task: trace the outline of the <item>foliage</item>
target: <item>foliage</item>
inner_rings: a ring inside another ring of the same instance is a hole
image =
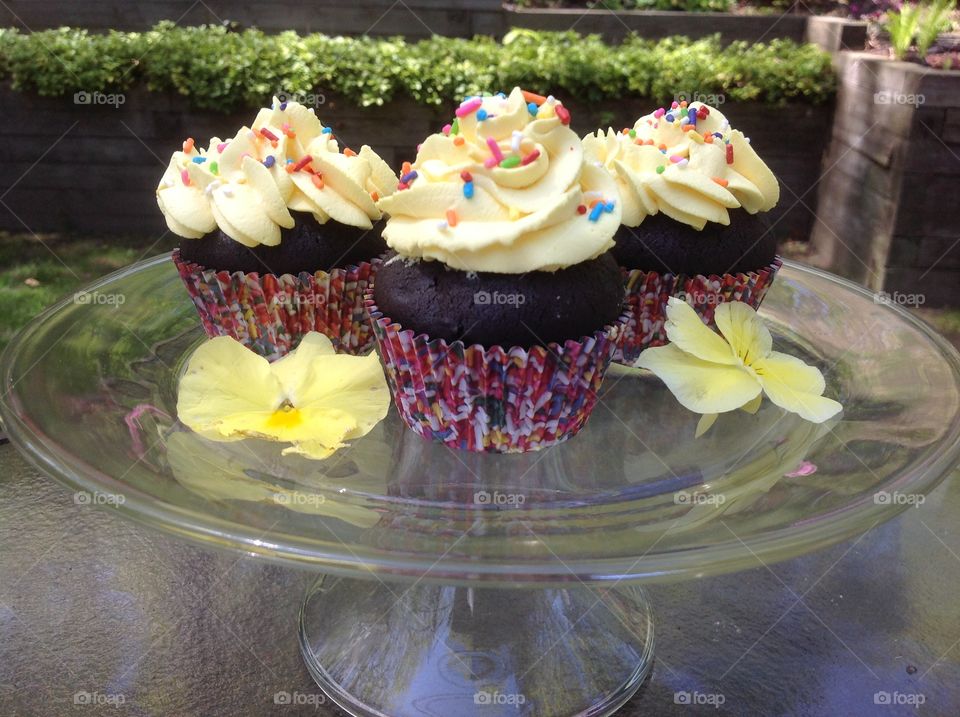
[[[662,10],[696,12],[725,12],[731,10],[734,4],[733,0],[581,0],[572,2],[568,0],[516,0],[515,4],[520,7],[547,7],[551,8],[568,7],[614,10]]]
[[[697,40],[675,37],[652,41],[630,35],[621,45],[607,45],[598,36],[564,32],[511,31],[501,43],[483,36],[471,40],[436,36],[413,43],[400,38],[343,37],[287,32],[271,35],[252,28],[239,33],[222,26],[177,27],[167,21],[146,32],[91,34],[82,29],[64,28],[27,34],[0,29],[0,79],[8,79],[14,89],[34,91],[44,95],[68,95],[80,91],[121,92],[142,81],[153,91],[175,93],[188,97],[193,107],[224,111],[261,105],[278,93],[330,93],[361,106],[380,105],[402,95],[426,105],[443,105],[473,93],[522,86],[590,102],[632,96],[670,98],[679,90],[723,95],[729,100],[753,100],[770,103],[798,100],[819,103],[832,96],[835,81],[827,54],[813,46],[780,39],[767,43],[722,45],[718,36]]]
[[[924,60],[930,47],[940,33],[951,28],[950,12],[954,9],[956,0],[935,0],[926,4],[904,4],[899,10],[887,12],[885,28],[889,34],[893,53],[898,60],[903,60],[915,44],[919,59]]]

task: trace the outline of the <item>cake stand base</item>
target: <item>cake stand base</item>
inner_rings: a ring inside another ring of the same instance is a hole
[[[612,714],[636,692],[651,669],[653,654],[653,626],[647,595],[638,587],[551,589],[475,588],[382,582],[322,576],[308,592],[301,610],[299,631],[302,656],[317,683],[332,700],[352,715],[367,717],[535,715],[539,717],[604,716]]]

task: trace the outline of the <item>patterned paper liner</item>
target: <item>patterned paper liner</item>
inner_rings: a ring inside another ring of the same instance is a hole
[[[597,400],[597,393],[628,314],[623,314],[617,322],[578,341],[573,340],[525,349],[463,345],[462,341],[451,342],[406,330],[379,311],[368,289],[367,306],[392,393],[400,416],[414,432],[426,439],[443,443],[452,448],[476,452],[515,453],[542,449],[561,442],[576,434],[584,425]]]
[[[206,332],[211,337],[225,335],[233,337],[259,354],[271,360],[281,357],[297,346],[303,335],[310,331],[318,331],[328,336],[338,352],[359,355],[369,353],[375,342],[364,304],[364,294],[381,262],[380,258],[324,272],[279,275],[208,270],[197,264],[182,260],[175,248],[173,260],[199,314]]]
[[[618,363],[632,365],[644,349],[668,344],[665,327],[667,300],[672,296],[687,300],[708,325],[712,325],[714,312],[720,303],[732,301],[744,302],[754,308],[758,308],[782,264],[777,257],[773,263],[756,272],[705,276],[701,275],[666,274],[650,271],[624,269],[628,313],[630,317],[618,343],[613,360]]]

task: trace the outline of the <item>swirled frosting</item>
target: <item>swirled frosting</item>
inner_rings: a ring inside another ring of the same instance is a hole
[[[524,93],[518,87],[509,94],[469,98],[458,108],[454,122],[422,142],[414,164],[404,167],[399,191],[379,201],[379,208],[389,215],[383,237],[403,257],[440,261],[457,270],[505,273],[558,270],[597,257],[614,246],[612,237],[620,223],[620,208],[613,179],[598,167],[584,164],[581,142],[569,127],[569,113],[559,101]]]
[[[726,118],[717,110],[698,102],[675,104],[670,110],[662,108],[637,120],[633,128],[617,133],[610,129],[586,136],[582,140],[586,161],[605,168],[616,180],[622,204],[622,222],[628,226],[637,226],[648,216],[661,212],[696,229],[703,229],[707,222],[730,224],[728,209],[742,207],[751,214],[772,209],[779,199],[779,187],[776,177],[760,158],[740,131],[732,129]]]
[[[244,127],[228,142],[214,137],[206,150],[197,148],[189,138],[181,151],[174,153],[157,189],[157,201],[171,231],[185,238],[199,238],[219,227],[226,235],[247,246],[280,244],[282,228],[293,228],[295,219],[289,210],[309,212],[321,223],[332,220],[366,229],[382,216],[375,200],[396,190],[397,178],[382,159],[365,144],[357,154],[348,149],[341,153],[331,131],[323,126],[312,110],[294,102],[282,103],[275,99],[272,107],[261,110],[252,127]]]

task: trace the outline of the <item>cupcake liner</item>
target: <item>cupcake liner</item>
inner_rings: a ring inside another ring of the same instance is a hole
[[[613,359],[617,363],[632,365],[644,349],[669,343],[664,326],[668,299],[673,296],[687,300],[708,325],[713,325],[714,312],[721,302],[739,301],[758,308],[782,264],[778,257],[768,266],[755,272],[706,276],[702,275],[664,274],[652,271],[624,270],[626,289],[626,301],[630,317],[621,335]]]
[[[458,449],[476,452],[513,453],[542,449],[563,441],[580,431],[597,401],[597,393],[628,315],[588,337],[533,348],[465,346],[462,341],[449,342],[406,330],[381,313],[373,300],[372,290],[368,290],[366,305],[397,409],[404,422],[421,437]]]
[[[325,334],[338,352],[361,355],[371,351],[375,343],[364,305],[364,293],[381,263],[379,259],[325,272],[275,275],[211,270],[181,259],[178,250],[174,250],[172,258],[199,314],[207,335],[213,337],[225,335],[233,337],[259,354],[271,360],[281,357],[296,347],[304,334],[314,330]]]

